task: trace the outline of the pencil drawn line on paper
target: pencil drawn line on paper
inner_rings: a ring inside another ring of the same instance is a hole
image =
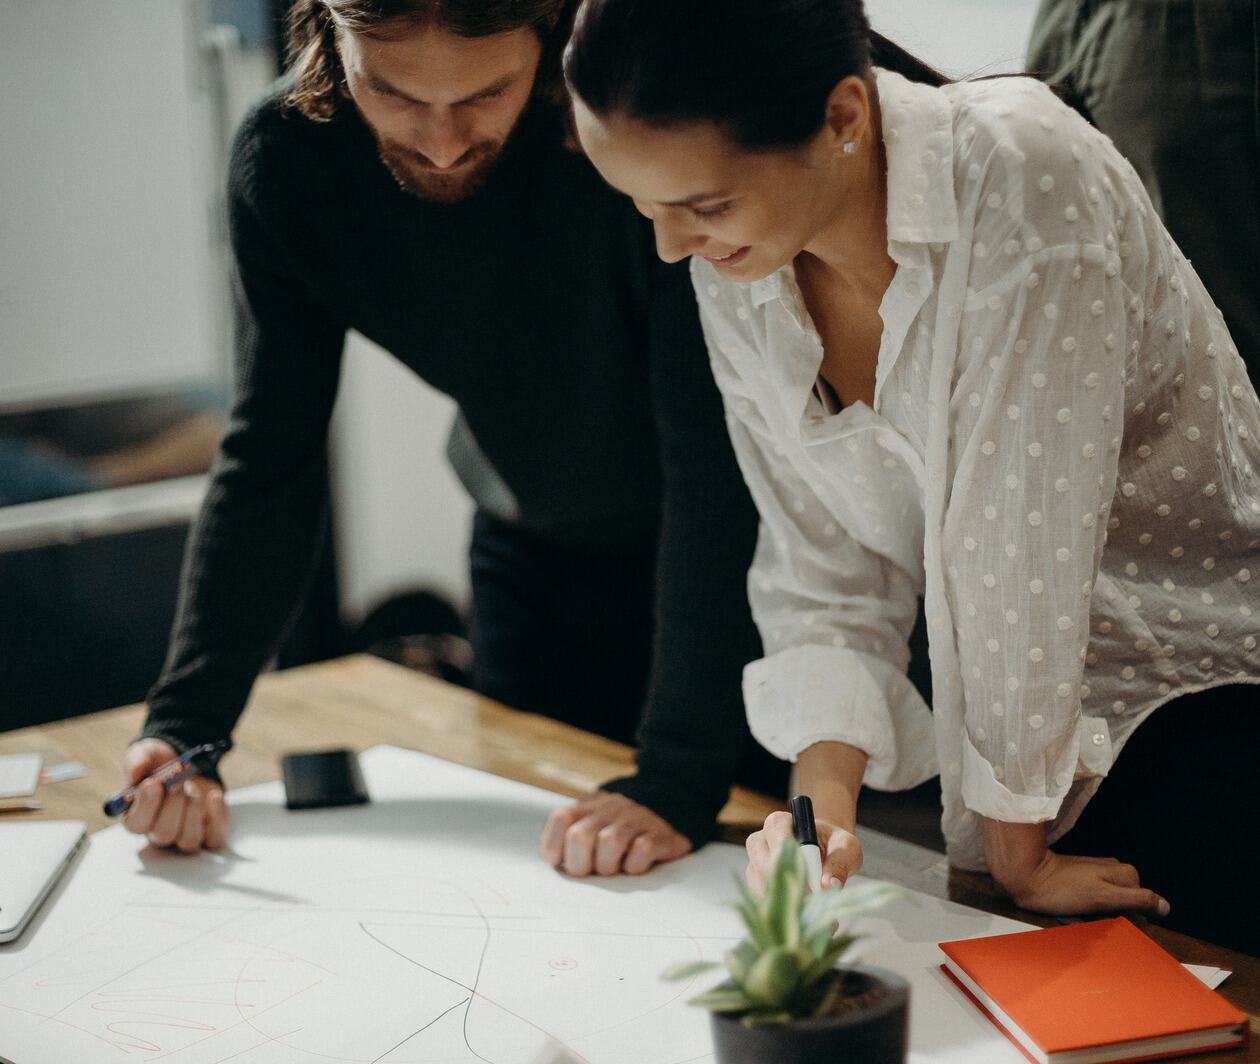
[[[379,1064],[386,1057],[423,1032],[454,1010],[466,1004],[471,999],[465,998],[446,1009],[419,1029],[406,1037],[401,1041],[384,1052],[374,1059],[370,1064]]]
[[[468,1034],[468,1021],[473,1002],[473,998],[477,996],[485,960],[486,953],[490,943],[491,929],[480,908],[472,897],[468,895],[468,900],[473,906],[481,920],[483,927],[483,941],[477,964],[472,990],[472,994],[465,1007],[463,1015],[462,1032],[465,1045],[478,1059],[483,1061],[487,1064],[494,1064],[471,1046]]]
[[[432,968],[395,948],[373,933],[366,924],[360,922],[359,927],[368,937],[399,957],[433,975],[469,992],[471,996],[466,1003],[463,1028],[465,1044],[471,1053],[488,1064],[494,1063],[483,1056],[470,1044],[468,1036],[468,1019],[474,998],[484,1002],[532,1028],[547,1037],[563,1045],[563,1041],[539,1025],[483,994],[478,989],[485,957],[490,941],[490,926],[483,916],[485,936],[474,980],[471,986]],[[570,1047],[564,1047],[585,1064],[587,1060]],[[470,898],[473,905],[477,904]]]

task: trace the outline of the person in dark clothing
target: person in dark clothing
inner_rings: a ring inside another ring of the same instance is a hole
[[[1223,315],[1254,385],[1260,386],[1260,152],[1260,4],[1255,0],[1040,0],[1029,49],[1028,68],[1052,83],[1067,87],[1136,170],[1169,232],[1190,260]]]
[[[753,756],[740,697],[741,667],[760,652],[744,591],[758,520],[731,452],[686,270],[657,262],[649,227],[572,146],[557,64],[572,12],[567,1],[434,3],[430,0],[300,0],[290,15],[292,72],[247,118],[236,139],[229,178],[231,232],[238,270],[238,398],[186,559],[179,612],[166,665],[149,699],[149,717],[125,761],[127,778],[136,781],[177,750],[229,735],[308,578],[323,523],[326,441],[345,332],[356,328],[459,403],[448,455],[479,508],[472,547],[474,667],[482,690],[495,698],[628,740],[638,730],[637,773],[552,816],[542,842],[545,857],[572,874],[642,872],[708,841],[742,757]],[[218,782],[200,778],[171,796],[147,782],[126,821],[131,830],[185,851],[223,845],[227,814]],[[773,767],[754,781],[772,785]]]

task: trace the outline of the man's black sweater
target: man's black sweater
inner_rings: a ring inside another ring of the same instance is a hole
[[[520,523],[555,542],[592,549],[658,543],[655,655],[641,730],[638,775],[609,785],[661,814],[697,844],[709,839],[747,737],[740,692],[741,666],[759,653],[744,591],[757,520],[729,446],[685,265],[663,266],[653,252],[650,226],[566,144],[564,115],[537,102],[526,112],[486,185],[456,205],[427,202],[401,190],[378,157],[374,139],[352,106],[318,124],[285,107],[279,87],[249,115],[236,139],[229,179],[231,233],[238,272],[237,402],[187,554],[172,645],[142,733],[185,746],[229,734],[257,674],[271,655],[311,573],[325,518],[326,440],[346,330],[357,329],[458,402],[471,456],[459,472],[474,495],[487,480],[498,484],[481,503],[501,510],[507,496]]]

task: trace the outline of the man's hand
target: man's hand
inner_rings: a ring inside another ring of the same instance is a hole
[[[155,739],[145,739],[132,744],[127,750],[124,763],[124,772],[128,785],[141,781],[134,802],[121,821],[127,830],[139,835],[147,835],[149,842],[158,847],[175,847],[186,853],[196,853],[202,848],[219,849],[226,843],[228,812],[221,785],[202,776],[194,776],[175,786],[168,794],[157,781],[145,779],[153,770],[179,755],[168,743]]]
[[[692,850],[691,842],[648,808],[620,794],[599,792],[572,805],[553,811],[541,838],[540,851],[548,862],[572,876],[631,874],[638,875],[647,872],[654,864],[679,858]]]
[[[817,820],[815,825],[822,858],[821,887],[828,887],[834,883],[843,886],[849,877],[859,871],[863,860],[861,844],[856,835],[849,830],[823,820]],[[768,816],[761,830],[750,835],[746,843],[749,860],[745,875],[750,891],[757,897],[764,895],[769,874],[778,851],[784,840],[793,836],[793,819],[790,813],[778,810]]]
[[[1044,825],[1004,823],[985,818],[983,822],[984,844],[989,870],[998,886],[1019,906],[1030,911],[1056,915],[1081,915],[1123,911],[1140,911],[1166,916],[1170,909],[1168,902],[1151,890],[1141,887],[1137,869],[1112,858],[1055,855],[1045,842]]]

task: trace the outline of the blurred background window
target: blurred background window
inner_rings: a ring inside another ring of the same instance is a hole
[[[277,71],[276,6],[269,0],[0,0],[0,284],[0,729],[141,698],[159,670],[173,612],[183,540],[199,504],[230,404],[230,260],[224,225],[223,184],[231,130]]]

